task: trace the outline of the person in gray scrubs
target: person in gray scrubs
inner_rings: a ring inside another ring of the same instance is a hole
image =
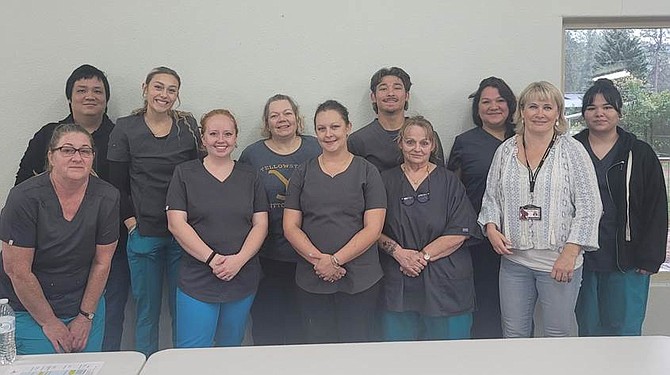
[[[303,259],[298,262],[296,272],[296,282],[301,290],[299,297],[303,321],[308,342],[313,343],[342,342],[357,342],[370,340],[382,271],[376,243],[381,233],[386,209],[386,194],[379,172],[372,164],[348,152],[346,139],[352,127],[345,106],[330,99],[317,107],[314,121],[317,138],[322,149],[322,154],[302,164],[294,173],[289,182],[283,220],[284,233],[288,241]]]
[[[202,139],[208,155],[202,160],[194,160],[180,164],[175,170],[167,195],[167,207],[168,227],[185,251],[181,261],[176,299],[177,307],[177,348],[184,348],[220,346],[239,346],[242,342],[249,313],[260,278],[260,264],[256,255],[267,233],[268,221],[268,205],[264,189],[256,171],[247,165],[233,161],[231,155],[237,145],[238,126],[236,120],[228,110],[216,109],[205,114],[201,119]]]
[[[169,183],[176,165],[186,161],[198,158],[201,143],[196,121],[191,114],[173,109],[178,100],[181,79],[175,71],[166,67],[157,67],[148,74],[143,84],[144,106],[126,117],[119,118],[110,136],[107,158],[110,162],[110,181],[121,191],[121,217],[128,230],[127,252],[131,276],[131,290],[136,303],[135,349],[148,356],[158,350],[158,329],[161,309],[164,272],[167,276],[174,344],[174,306],[178,263],[183,250],[168,231],[165,210],[165,200]]]
[[[434,131],[430,122],[421,116],[407,118],[401,130],[398,143],[405,161],[398,167],[383,172],[382,176],[387,192],[388,203],[385,224],[379,243],[385,253],[381,258],[385,276],[382,297],[384,311],[382,316],[384,339],[393,341],[425,339],[436,340],[469,338],[474,306],[474,286],[472,265],[468,246],[464,244],[471,234],[477,233],[476,215],[461,183],[455,175],[444,167],[429,162],[429,156],[436,148]]]
[[[18,354],[41,354],[61,352],[101,351],[105,320],[105,302],[103,294],[119,234],[119,193],[113,186],[91,174],[95,155],[92,136],[85,128],[74,124],[62,124],[54,130],[48,149],[47,157],[49,165],[46,172],[25,181],[11,189],[0,218],[0,238],[2,242],[2,255],[0,263],[0,295],[8,298],[16,313],[16,341]]]
[[[252,329],[254,345],[298,344],[304,341],[297,300],[298,289],[295,280],[296,263],[299,257],[284,236],[282,225],[284,205],[288,182],[295,169],[303,162],[319,155],[322,151],[315,137],[302,134],[304,130],[304,121],[294,100],[287,95],[277,94],[267,100],[263,113],[263,139],[251,144],[242,153],[238,161],[251,165],[259,174],[265,189],[270,206],[269,217],[269,233],[259,253],[259,257],[263,275],[251,310],[253,322]]]

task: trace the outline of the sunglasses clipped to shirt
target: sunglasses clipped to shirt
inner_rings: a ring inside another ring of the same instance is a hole
[[[407,206],[411,206],[417,201],[420,203],[425,203],[429,201],[430,199],[430,192],[426,192],[428,193],[422,193],[415,195],[413,195],[402,197],[400,199],[403,205]]]
[[[428,202],[430,199],[430,175],[428,175],[428,191],[424,193],[420,193],[418,194],[405,196],[400,198],[402,204],[406,206],[411,206],[417,201],[422,204]]]

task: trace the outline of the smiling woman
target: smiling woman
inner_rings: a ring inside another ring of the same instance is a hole
[[[128,261],[130,266],[132,292],[137,304],[137,315],[135,344],[138,351],[148,355],[158,350],[158,326],[162,296],[163,271],[167,269],[170,308],[173,320],[173,339],[175,332],[174,312],[176,289],[177,267],[183,250],[168,231],[165,210],[165,200],[169,183],[175,167],[182,162],[195,159],[199,156],[201,138],[198,134],[197,122],[190,114],[172,109],[179,100],[181,78],[173,69],[159,66],[150,72],[142,85],[144,105],[129,116],[120,118],[110,136],[108,158],[110,162],[110,180],[121,192],[121,216],[128,230]]]
[[[176,300],[177,307],[176,344],[178,348],[240,345],[243,339],[248,316],[260,278],[260,266],[257,254],[267,233],[268,223],[268,204],[264,189],[256,171],[244,164],[234,162],[231,157],[237,141],[238,125],[231,112],[224,109],[217,109],[204,114],[201,120],[202,138],[207,154],[203,161],[193,160],[177,166],[167,193],[167,206],[168,228],[185,251],[180,267]]]
[[[348,111],[343,105],[333,100],[322,103],[317,109],[314,120],[317,137],[323,151],[322,155],[303,163],[294,173],[289,182],[283,220],[284,235],[301,257],[296,267],[296,282],[300,289],[299,295],[301,314],[308,343],[341,342],[357,342],[370,340],[380,280],[382,275],[376,244],[382,229],[386,207],[386,195],[380,175],[374,165],[348,151],[346,138],[352,126],[349,120]]]
[[[263,274],[251,312],[253,320],[252,330],[254,345],[298,344],[304,342],[297,300],[298,290],[295,280],[298,255],[285,238],[282,226],[284,206],[288,182],[296,168],[302,163],[319,155],[321,150],[315,137],[304,134],[303,118],[296,102],[289,95],[275,94],[267,100],[262,113],[262,139],[250,145],[241,153],[239,161],[250,165],[258,171],[265,190],[270,207],[268,235],[259,253],[260,262]]]
[[[119,234],[119,194],[112,186],[91,174],[94,156],[92,137],[83,127],[72,124],[62,124],[54,131],[48,153],[49,170],[18,185],[11,190],[0,219],[0,237],[2,241],[2,261],[0,265],[0,294],[9,297],[10,303],[16,311],[17,328],[16,333],[18,354],[91,351],[101,351],[105,319],[105,300],[102,296]]]
[[[598,250],[598,226],[602,211],[595,171],[585,150],[580,143],[566,134],[567,123],[563,114],[564,102],[562,93],[549,82],[533,82],[520,94],[517,115],[517,135],[504,142],[496,151],[488,175],[479,221],[494,250],[502,256],[500,271],[500,294],[503,337],[530,337],[535,305],[539,301],[542,305],[544,332],[545,336],[566,336],[571,335],[575,306],[582,275],[583,252]]]
[[[514,134],[513,118],[517,105],[516,97],[509,86],[501,78],[489,77],[481,81],[477,90],[470,97],[472,101],[472,121],[477,126],[456,137],[448,161],[447,168],[455,173],[465,186],[468,197],[476,212],[480,211],[486,184],[486,179],[495,151],[502,142]],[[471,238],[468,242],[472,256],[477,305],[477,309],[473,314],[472,338],[502,338],[500,318],[499,278],[500,256],[491,247],[490,242],[486,239]]]

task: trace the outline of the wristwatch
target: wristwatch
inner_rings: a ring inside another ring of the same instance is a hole
[[[423,255],[423,259],[427,262],[429,262],[431,258],[431,255],[424,251],[421,251],[421,252]]]
[[[87,319],[87,320],[92,321],[94,319],[95,313],[90,313],[83,311],[80,307],[79,313]]]

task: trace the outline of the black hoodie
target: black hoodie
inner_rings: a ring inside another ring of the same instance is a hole
[[[617,155],[607,173],[607,184],[610,195],[617,209],[616,247],[617,265],[621,271],[637,268],[656,273],[665,259],[668,225],[667,198],[664,174],[658,158],[650,146],[622,128],[617,127],[620,145]],[[585,129],[574,137],[586,146],[588,140],[589,130]]]

